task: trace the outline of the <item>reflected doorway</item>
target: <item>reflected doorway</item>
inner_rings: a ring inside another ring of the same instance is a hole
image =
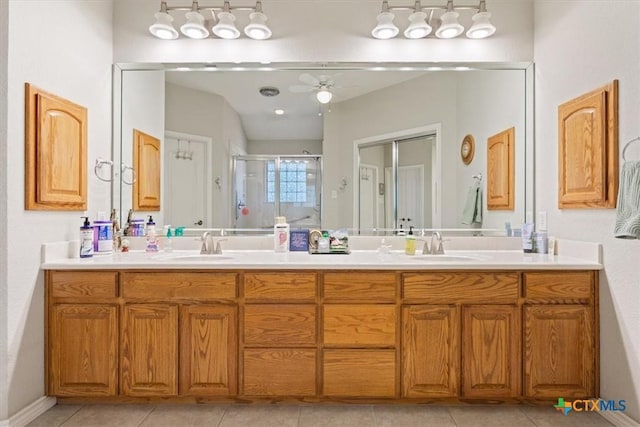
[[[354,226],[365,232],[382,229],[398,231],[412,228],[419,229],[439,228],[442,224],[439,211],[440,177],[439,125],[433,125],[355,141],[354,158],[358,175],[354,198]]]

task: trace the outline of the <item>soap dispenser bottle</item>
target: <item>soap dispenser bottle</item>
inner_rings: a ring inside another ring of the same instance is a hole
[[[94,251],[93,247],[94,227],[90,223],[88,217],[80,217],[85,219],[80,229],[80,247],[79,254],[80,258],[88,258],[93,256]]]
[[[413,232],[413,226],[410,226],[410,228],[408,234],[405,238],[405,254],[408,255],[415,255],[416,245],[416,239]]]
[[[151,215],[148,217],[148,221],[146,225],[146,252],[158,252],[158,239],[156,235],[155,227],[155,223]]]

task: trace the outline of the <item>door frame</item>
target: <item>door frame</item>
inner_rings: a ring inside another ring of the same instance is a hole
[[[359,149],[366,146],[426,135],[435,135],[435,144],[432,145],[432,224],[430,228],[435,229],[441,228],[442,224],[442,214],[441,210],[442,202],[442,123],[433,123],[428,125],[381,134],[359,139],[353,141],[353,216],[352,223],[354,228],[359,228],[359,168],[360,162]],[[394,217],[397,217],[397,204],[394,199]],[[397,228],[397,218],[394,218],[395,228]]]

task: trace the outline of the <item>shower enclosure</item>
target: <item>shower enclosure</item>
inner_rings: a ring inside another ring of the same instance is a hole
[[[291,155],[287,156],[265,155],[246,155],[242,156],[234,156],[232,165],[233,181],[232,205],[235,211],[232,216],[234,227],[238,229],[273,229],[276,216],[285,216],[292,228],[320,228],[321,223],[322,157],[311,155]]]

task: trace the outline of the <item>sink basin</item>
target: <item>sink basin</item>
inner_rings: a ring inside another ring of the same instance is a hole
[[[469,256],[453,255],[437,255],[421,254],[417,254],[411,258],[416,261],[423,262],[465,262],[478,261],[479,258]]]
[[[188,262],[212,262],[228,260],[234,257],[215,254],[190,254],[188,255],[163,255],[155,258],[156,260],[165,261]]]

